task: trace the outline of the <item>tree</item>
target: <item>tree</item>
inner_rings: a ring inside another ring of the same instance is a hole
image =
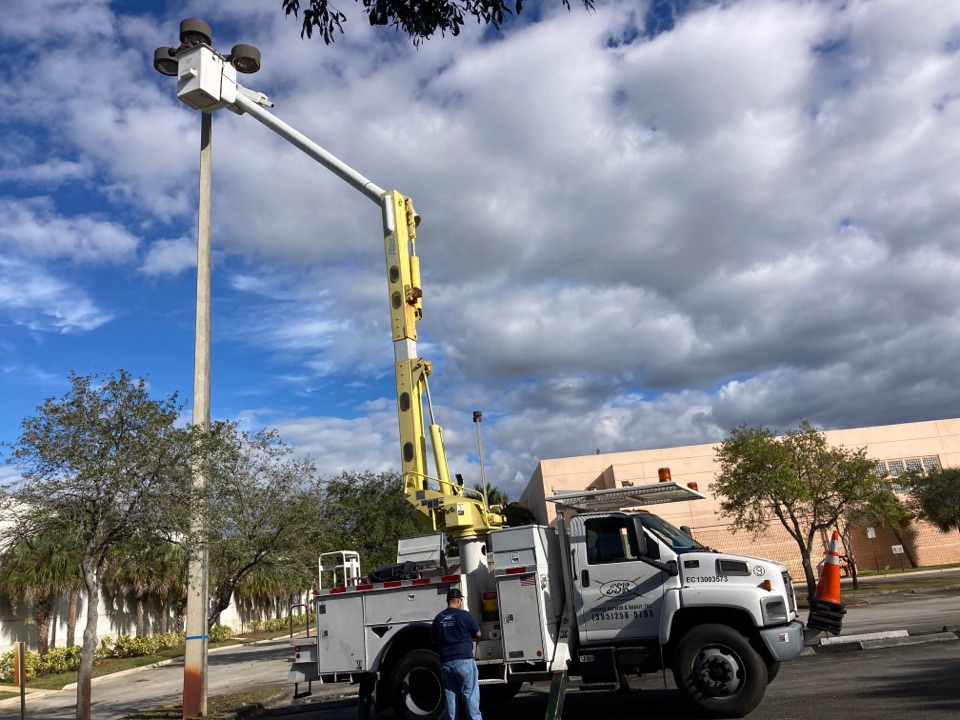
[[[523,0],[510,3],[506,0],[361,0],[371,26],[386,26],[398,29],[410,36],[415,47],[438,31],[444,36],[448,31],[454,36],[458,36],[465,19],[472,17],[479,23],[493,26],[498,29],[508,15],[521,13]],[[330,0],[308,0],[308,6],[303,11],[301,37],[311,38],[316,29],[327,46],[334,41],[334,31],[343,34],[342,23],[346,21],[346,15],[330,4]],[[285,14],[298,16],[301,0],[281,0]],[[594,0],[582,0],[586,10],[593,10]],[[570,8],[570,0],[560,0],[565,8]]]
[[[190,431],[175,426],[182,409],[175,395],[161,400],[150,399],[144,379],[134,380],[122,369],[112,376],[70,374],[70,389],[60,399],[48,398],[34,416],[23,420],[17,443],[5,446],[9,451],[6,461],[21,472],[0,501],[0,511],[11,523],[3,534],[14,542],[31,537],[45,537],[69,528],[79,536],[83,579],[88,602],[77,688],[77,720],[90,720],[91,678],[97,642],[98,602],[100,595],[100,573],[111,547],[138,532],[159,533],[173,527],[173,515],[188,506],[190,454],[202,444],[194,443]]]
[[[818,535],[836,527],[842,514],[860,507],[875,487],[874,462],[866,457],[865,450],[850,450],[828,446],[824,435],[805,420],[798,429],[789,431],[780,439],[768,428],[740,426],[717,448],[717,458],[720,468],[713,490],[721,497],[721,513],[732,518],[734,529],[744,529],[759,535],[776,518],[798,545],[809,594],[814,596],[817,582],[811,559],[814,541]]]
[[[315,558],[303,541],[314,532],[317,521],[317,509],[314,464],[307,458],[294,458],[292,448],[284,444],[274,431],[263,430],[252,434],[242,431],[233,423],[216,423],[211,432],[213,450],[209,456],[207,468],[207,516],[211,598],[213,602],[209,617],[210,625],[216,624],[222,611],[228,608],[235,588],[252,571],[266,565],[276,568],[293,567],[314,568]]]
[[[396,562],[397,540],[421,535],[425,532],[412,507],[406,500],[400,475],[396,472],[368,473],[345,473],[322,483],[320,525],[325,551],[352,550],[358,551],[363,569],[368,570]]]
[[[960,468],[939,468],[928,472],[913,471],[901,476],[898,482],[907,488],[911,505],[921,519],[928,521],[944,533],[954,529],[960,532]]]
[[[31,608],[37,627],[37,649],[41,657],[45,657],[49,649],[50,623],[56,603],[62,594],[74,591],[82,584],[79,547],[75,539],[68,531],[21,538],[0,555],[0,589],[10,598]]]
[[[889,476],[885,475],[876,479],[875,491],[868,496],[860,506],[848,513],[845,529],[854,528],[864,531],[868,528],[884,527],[889,529],[903,548],[912,567],[918,567],[909,545],[904,541],[902,533],[912,518],[914,514],[896,495]],[[858,588],[858,578],[854,562],[854,589]]]

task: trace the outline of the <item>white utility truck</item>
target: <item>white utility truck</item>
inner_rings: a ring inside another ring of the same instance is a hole
[[[305,637],[292,639],[295,649],[289,680],[298,684],[352,682],[361,684],[361,715],[390,706],[398,718],[440,718],[443,706],[438,661],[430,640],[430,623],[445,604],[446,589],[454,584],[464,590],[470,611],[481,621],[482,638],[475,647],[485,707],[509,700],[525,681],[553,681],[548,716],[559,717],[567,676],[579,676],[582,687],[618,689],[632,675],[672,670],[680,693],[699,710],[720,717],[742,717],[758,705],[781,663],[798,657],[804,645],[803,625],[799,622],[791,579],[784,565],[772,561],[712,551],[658,516],[645,511],[622,511],[618,509],[703,498],[702,494],[671,481],[638,487],[566,494],[550,498],[558,506],[558,527],[532,526],[504,528],[487,533],[483,553],[489,562],[465,575],[422,570],[424,577],[369,583],[350,567],[351,552],[336,585],[315,591],[316,624]]]

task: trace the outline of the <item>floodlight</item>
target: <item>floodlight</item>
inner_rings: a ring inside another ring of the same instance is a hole
[[[177,49],[168,47],[160,47],[155,50],[154,55],[153,65],[156,70],[161,73],[168,76],[178,76],[178,61],[175,55]]]
[[[232,48],[229,60],[232,66],[239,72],[249,74],[257,72],[260,68],[261,52],[253,46],[245,44],[237,44]]]
[[[180,25],[180,40],[183,45],[191,47],[201,44],[211,45],[212,41],[212,31],[209,25],[200,19],[190,18],[182,21]]]

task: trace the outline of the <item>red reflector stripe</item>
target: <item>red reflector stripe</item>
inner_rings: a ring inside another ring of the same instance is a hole
[[[356,586],[356,590],[361,591],[369,590],[373,589],[374,585],[372,584],[362,584]]]
[[[457,575],[448,575],[440,577],[440,582],[444,583],[453,582],[459,582],[461,576]]]
[[[403,583],[400,581],[390,581],[383,583],[383,588],[393,588],[400,587]]]
[[[522,574],[528,572],[527,567],[518,567],[516,568],[508,568],[505,570],[505,574],[510,575],[518,574]]]
[[[431,583],[431,578],[418,578],[411,580],[411,585],[427,585]]]
[[[336,587],[329,590],[330,594],[344,593],[346,591],[346,587]]]

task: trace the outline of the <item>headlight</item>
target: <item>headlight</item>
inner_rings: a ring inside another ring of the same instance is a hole
[[[764,625],[768,625],[781,624],[787,622],[788,618],[786,605],[782,597],[768,597],[761,599],[761,609]]]

